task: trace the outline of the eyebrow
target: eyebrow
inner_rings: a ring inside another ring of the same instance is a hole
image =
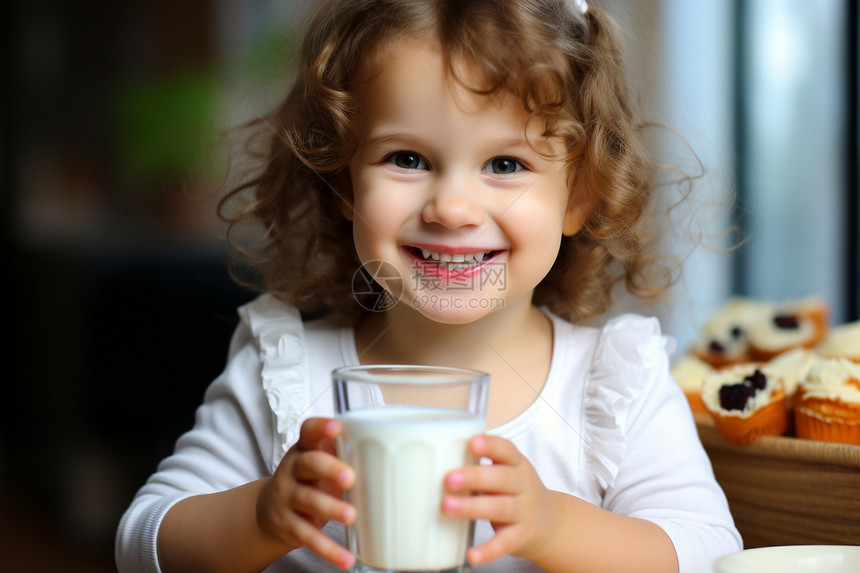
[[[406,133],[392,132],[390,133],[382,132],[371,136],[361,142],[362,145],[371,146],[394,143],[408,146],[422,143],[422,137],[418,135],[414,135]],[[483,140],[482,144],[489,147],[507,149],[524,148],[537,153],[544,153],[550,149],[543,149],[545,145],[533,145],[523,136],[521,137],[503,137],[496,139],[491,139]]]
[[[390,133],[382,132],[381,133],[368,137],[361,142],[362,145],[376,145],[388,143],[403,143],[408,144],[421,142],[422,138],[419,136],[403,133],[394,132]]]

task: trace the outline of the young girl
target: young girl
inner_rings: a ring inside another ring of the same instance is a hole
[[[622,74],[623,67],[608,16],[579,0],[326,0],[316,10],[301,48],[295,85],[280,107],[261,122],[270,141],[262,170],[232,192],[232,200],[254,192],[232,222],[257,222],[266,230],[266,248],[259,256],[267,293],[243,308],[225,371],[209,388],[194,425],[137,495],[119,526],[116,555],[120,571],[334,571],[351,567],[355,558],[344,546],[344,526],[356,519],[355,509],[340,497],[354,482],[353,470],[336,457],[332,442],[342,429],[333,416],[330,371],[345,364],[424,364],[468,367],[491,373],[487,432],[470,441],[471,452],[493,463],[451,471],[445,480],[446,495],[439,510],[452,517],[477,520],[476,543],[467,556],[475,572],[704,571],[722,554],[740,549],[741,541],[699,441],[686,401],[668,373],[667,343],[655,320],[625,313],[596,327],[585,324],[608,311],[612,286],[623,282],[634,294],[656,294],[644,233],[652,172]],[[372,305],[370,292],[385,294]]]

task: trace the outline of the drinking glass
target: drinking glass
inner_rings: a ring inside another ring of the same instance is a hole
[[[344,497],[357,508],[357,519],[347,530],[347,545],[357,558],[353,573],[398,573],[403,572],[464,573],[469,571],[465,558],[474,536],[474,521],[444,516],[441,511],[445,474],[451,470],[478,462],[466,447],[469,439],[485,430],[486,409],[489,375],[478,371],[455,368],[400,365],[347,366],[333,371],[335,410],[344,427],[337,445],[339,457],[351,465],[356,474],[355,484]]]

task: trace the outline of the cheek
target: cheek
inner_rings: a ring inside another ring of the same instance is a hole
[[[534,255],[534,266],[537,267],[539,273],[547,274],[557,259],[560,248],[562,235],[559,229],[558,233],[544,233],[541,238],[535,240],[540,243],[540,249]]]
[[[517,234],[517,241],[520,247],[518,250],[522,258],[520,260],[531,275],[542,275],[535,278],[542,279],[555,262],[561,245],[563,226],[563,214],[552,213],[544,209],[517,218],[518,222],[514,222]]]
[[[359,260],[365,263],[371,258],[372,245],[367,236],[367,230],[364,226],[360,217],[357,217],[353,225],[353,236],[354,246],[359,258]]]
[[[564,226],[565,210],[564,206],[560,206],[555,200],[545,200],[528,205],[523,205],[521,209],[511,209],[506,221],[511,227],[511,231],[519,236],[519,240],[523,246],[538,245],[542,248],[553,248],[550,246],[560,244]]]
[[[393,181],[378,175],[374,176],[376,170],[364,170],[353,180],[353,192],[355,207],[359,214],[369,220],[390,217],[396,209],[396,200],[402,192]]]
[[[402,225],[402,210],[390,201],[382,199],[381,195],[356,194],[355,213],[353,224],[353,238],[356,250],[361,260],[365,262],[370,260],[387,259],[391,257],[396,249],[399,230]]]
[[[383,179],[375,181],[369,181],[355,192],[355,211],[356,223],[368,227],[370,232],[375,232],[383,239],[389,240],[406,224],[419,214],[421,206],[417,191],[398,182]]]

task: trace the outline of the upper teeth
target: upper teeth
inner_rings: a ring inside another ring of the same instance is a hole
[[[482,262],[487,253],[488,252],[458,253],[459,254],[444,253],[422,248],[421,250],[422,254],[425,259],[431,258],[436,261],[460,263],[474,261],[478,263]]]

